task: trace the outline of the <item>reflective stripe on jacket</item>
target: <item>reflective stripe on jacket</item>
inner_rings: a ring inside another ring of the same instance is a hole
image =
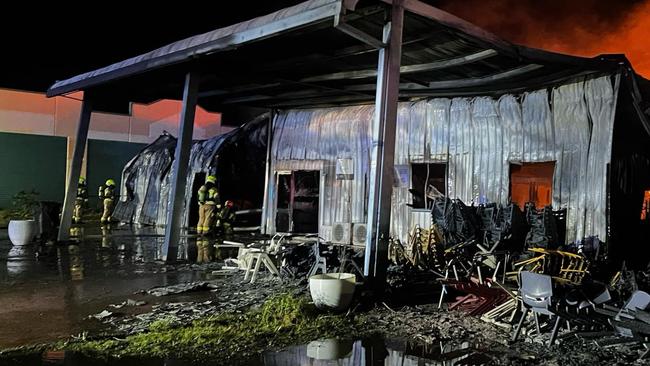
[[[114,199],[115,197],[115,187],[111,186],[107,186],[104,191],[104,196],[103,194],[104,199]]]
[[[80,199],[86,200],[88,198],[88,194],[86,185],[79,185],[77,191],[77,198]]]
[[[219,196],[218,192],[216,188],[212,183],[208,182],[200,187],[198,191],[198,199],[199,203],[204,204],[219,204]]]

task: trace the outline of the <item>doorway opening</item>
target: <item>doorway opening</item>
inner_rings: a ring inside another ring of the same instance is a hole
[[[277,179],[277,184],[276,231],[280,232],[303,233],[318,233],[320,181],[320,171],[300,171],[282,172],[278,172]]]
[[[427,209],[432,207],[434,199],[438,196],[446,194],[446,186],[445,182],[446,170],[446,164],[442,163],[421,163],[419,164],[411,164],[411,187],[410,192],[412,196],[412,207],[416,209]]]
[[[532,202],[539,208],[551,205],[552,199],[552,190],[555,162],[549,162],[514,164],[510,164],[510,193],[511,201],[516,204],[523,210],[527,202]]]

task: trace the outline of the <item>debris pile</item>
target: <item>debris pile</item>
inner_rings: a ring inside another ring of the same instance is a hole
[[[409,288],[409,291],[391,291],[414,296],[413,283],[422,283],[423,289],[433,276],[442,286],[438,304],[439,309],[445,299],[449,302],[446,308],[477,316],[484,321],[511,332],[514,341],[524,334],[528,340],[550,344],[573,337],[598,348],[614,347],[635,342],[648,350],[639,357],[650,356],[650,306],[650,286],[640,286],[639,279],[645,284],[650,277],[643,271],[632,272],[624,268],[611,278],[611,265],[599,239],[594,237],[566,245],[566,210],[554,210],[549,206],[539,209],[528,203],[523,212],[514,204],[504,206],[493,204],[467,206],[460,201],[438,196],[431,209],[431,226],[427,228],[416,226],[410,232],[408,243],[402,244],[397,239],[390,242],[389,257],[393,264],[389,271],[389,286]]]
[[[227,311],[239,311],[262,304],[266,298],[281,292],[299,294],[305,291],[304,286],[299,286],[296,281],[285,281],[281,283],[270,276],[263,275],[253,284],[242,285],[242,276],[234,275],[220,280],[199,282],[165,287],[156,287],[143,292],[155,296],[172,296],[187,292],[206,291],[213,294],[209,300],[197,301],[165,302],[151,306],[151,310],[145,313],[134,315],[120,314],[105,310],[91,317],[111,326],[120,333],[127,334],[132,334],[146,331],[152,323],[162,320],[177,325],[186,325],[195,320]],[[113,309],[128,305],[138,306],[145,305],[140,302],[128,300],[121,304],[109,306]]]

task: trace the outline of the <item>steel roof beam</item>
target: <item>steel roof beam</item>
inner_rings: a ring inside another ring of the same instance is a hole
[[[467,55],[454,58],[427,63],[423,64],[407,65],[400,67],[400,73],[404,74],[438,70],[451,67],[463,65],[476,62],[491,57],[495,56],[499,53],[491,48]],[[346,71],[322,75],[304,78],[300,81],[309,82],[328,81],[332,80],[372,78],[377,76],[377,70],[368,69],[362,70]]]
[[[484,85],[495,81],[507,79],[540,69],[544,65],[534,64],[530,64],[503,72],[481,77],[473,78],[458,79],[442,81],[430,82],[429,87],[430,89],[445,88],[458,88]]]

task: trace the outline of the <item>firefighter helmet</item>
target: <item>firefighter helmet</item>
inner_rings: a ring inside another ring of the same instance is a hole
[[[216,184],[217,179],[216,176],[210,175],[206,178],[206,182],[210,182],[214,184]]]
[[[115,186],[115,181],[112,179],[108,179],[105,184],[107,185],[105,186]]]

